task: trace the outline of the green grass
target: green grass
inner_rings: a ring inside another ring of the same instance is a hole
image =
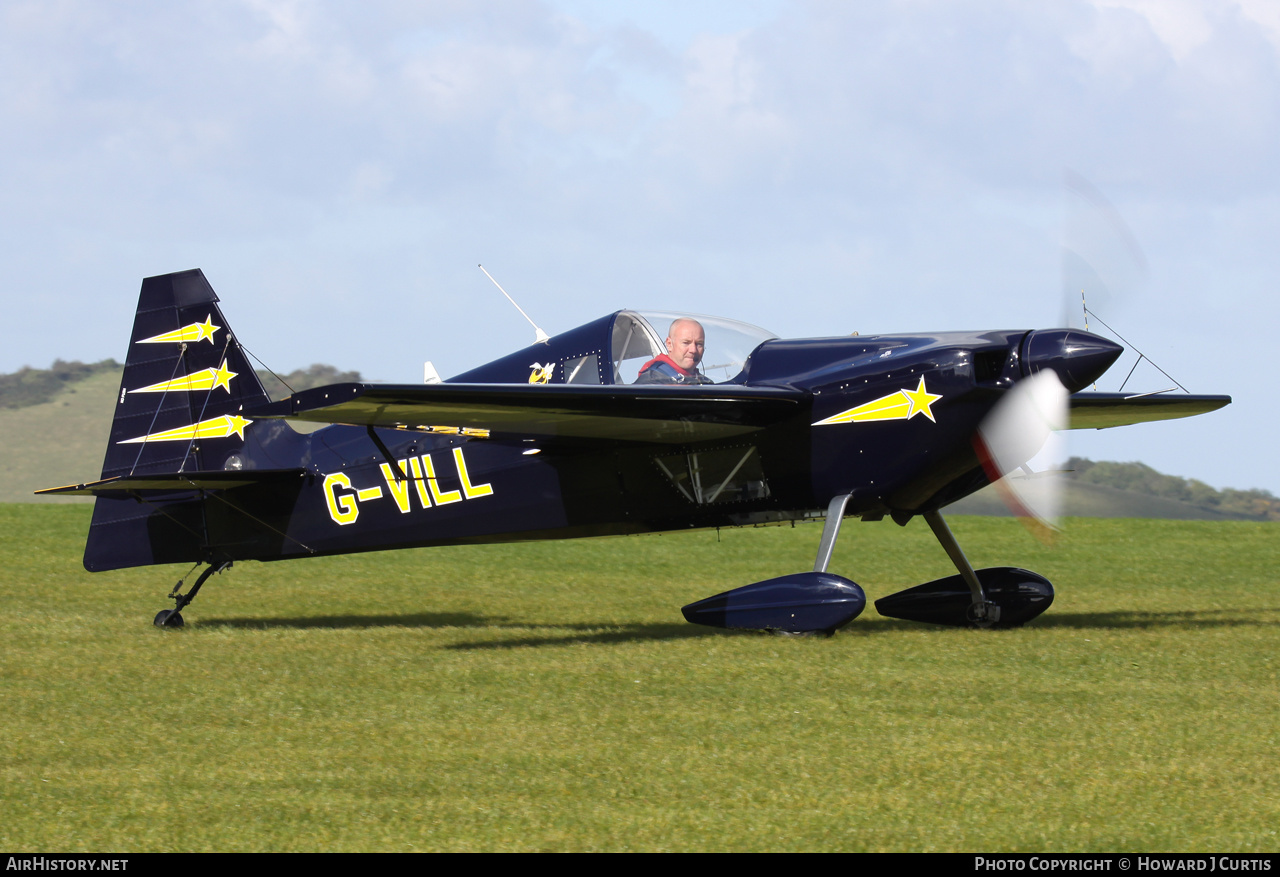
[[[89,576],[79,566],[88,507],[0,505],[4,715],[0,722],[0,847],[12,850],[1185,850],[1274,851],[1280,843],[1280,692],[1275,648],[1280,641],[1280,524],[1075,520],[1057,551],[1038,546],[1011,520],[956,517],[952,527],[976,565],[1022,565],[1048,575],[1059,591],[1054,608],[1025,629],[999,632],[945,630],[882,619],[871,609],[829,641],[713,631],[684,624],[678,606],[717,591],[810,566],[820,531],[816,526],[508,546],[462,547],[239,566],[207,583],[181,631],[157,631],[149,622],[180,569],[148,568]],[[953,571],[925,526],[849,523],[831,568],[862,583],[871,599]]]

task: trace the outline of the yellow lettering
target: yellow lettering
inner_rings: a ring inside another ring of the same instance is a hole
[[[426,481],[423,476],[423,472],[418,457],[413,457],[408,460],[411,467],[413,475],[413,482],[416,488],[421,504],[424,509],[433,507],[428,491]]]
[[[401,513],[406,513],[410,512],[409,491],[409,482],[408,477],[398,481],[389,464],[383,462],[380,467],[389,490]],[[397,461],[401,473],[407,476],[407,460]]]
[[[358,516],[358,508],[354,497],[349,493],[338,494],[336,487],[341,487],[351,491],[352,487],[349,477],[340,471],[326,476],[323,485],[328,510],[331,517],[337,524],[342,525],[354,523]]]
[[[472,499],[493,494],[493,490],[490,484],[473,485],[470,480],[466,465],[461,448],[454,448],[453,451],[463,491],[467,499]]]
[[[462,497],[458,490],[441,491],[435,474],[432,461],[430,455],[422,455],[421,459],[425,468],[426,478],[436,505],[443,505],[461,501]]]

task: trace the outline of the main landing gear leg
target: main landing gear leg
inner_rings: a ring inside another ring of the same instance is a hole
[[[852,494],[835,496],[829,504],[820,543],[816,557],[813,572],[826,574],[839,533],[846,508]],[[794,630],[782,628],[774,629],[773,633],[786,636],[812,636],[819,635],[829,637],[835,633],[835,627],[827,629],[815,630]],[[854,587],[858,587],[855,583],[849,582]],[[862,611],[860,606],[858,612]]]
[[[975,627],[988,627],[1000,621],[1000,607],[996,604],[988,601],[982,585],[974,569],[969,562],[939,511],[925,512],[923,516],[969,588],[972,596],[967,619]]]
[[[163,628],[180,628],[185,624],[180,611],[192,602],[203,585],[211,575],[221,572],[232,567],[232,561],[224,561],[216,563],[212,563],[203,571],[189,591],[185,594],[179,593],[184,581],[180,579],[168,596],[175,601],[177,607],[160,611],[155,617],[153,622],[155,626]]]
[[[833,498],[829,503],[823,531],[814,567],[814,572],[822,573],[826,572],[832,556],[845,511],[852,494],[845,494]]]

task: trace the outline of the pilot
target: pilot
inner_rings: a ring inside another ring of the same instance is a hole
[[[700,323],[690,318],[679,318],[671,324],[665,343],[668,352],[651,360],[641,368],[635,384],[710,384],[715,382],[696,371],[702,359],[705,347],[705,333]]]

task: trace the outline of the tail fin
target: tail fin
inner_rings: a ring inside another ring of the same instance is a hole
[[[243,443],[244,410],[270,401],[219,308],[217,297],[200,269],[148,278],[143,281],[110,437],[101,477],[223,468],[226,456]]]
[[[244,446],[245,430],[252,422],[242,412],[270,401],[217,304],[218,298],[199,269],[148,278],[143,281],[107,451],[103,463],[102,478],[239,468],[233,456]],[[174,501],[142,504],[132,498],[97,498],[85,555],[85,567],[97,570],[156,563],[203,560],[207,543],[203,501],[175,496]]]

